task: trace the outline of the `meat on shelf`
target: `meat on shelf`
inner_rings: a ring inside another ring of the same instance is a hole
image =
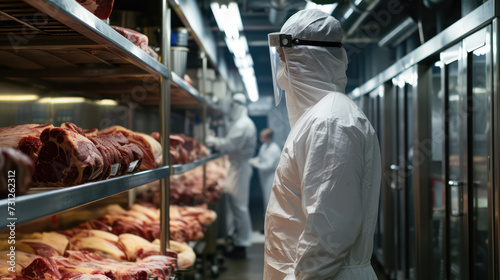
[[[199,167],[181,174],[171,176],[170,183],[170,203],[178,205],[186,205],[190,206],[203,204],[209,202],[214,202],[218,201],[223,191],[223,187],[225,183],[225,178],[227,171],[224,161],[214,160],[216,161],[211,161],[206,164],[206,186],[205,193],[203,193],[203,168]],[[155,181],[142,186],[137,189],[137,196],[139,201],[153,203],[159,205],[159,182]]]
[[[115,0],[75,0],[90,12],[100,19],[104,20],[109,18],[110,15],[113,7],[114,1]]]
[[[209,150],[202,144],[193,138],[187,136],[182,134],[172,134],[169,139],[170,141],[170,147],[169,151],[170,155],[170,164],[183,164],[191,162],[197,159],[205,157],[209,155]],[[158,132],[155,132],[150,135],[160,143],[160,136]]]
[[[58,279],[63,280],[86,279],[90,275],[98,275],[96,279],[148,279],[155,276],[161,279],[168,279],[174,268],[184,269],[193,265],[195,260],[195,254],[191,247],[183,242],[170,240],[170,247],[167,251],[167,256],[160,255],[159,227],[159,209],[134,203],[127,211],[118,205],[109,205],[98,223],[88,222],[74,228],[58,232],[48,232],[25,234],[18,234],[16,242],[16,274],[0,267],[0,279]],[[203,236],[203,228],[214,221],[216,217],[214,212],[203,207],[180,207],[172,206],[171,210],[171,236],[182,241],[198,239]],[[137,227],[147,228],[147,224],[158,224],[157,228],[151,235],[141,236],[135,233],[125,233],[115,234],[116,221],[131,224],[134,220]],[[0,259],[7,260],[8,256],[9,245],[6,238],[1,238],[0,243]],[[179,223],[183,223],[184,227],[174,226]],[[88,229],[93,226],[99,227],[99,229]],[[113,223],[108,227],[104,227],[108,223]]]
[[[162,146],[153,136],[129,130],[119,126],[108,127],[102,130],[92,129],[83,129],[72,123],[62,123],[59,128],[51,124],[34,124],[18,125],[0,128],[0,147],[2,147],[2,158],[6,159],[6,163],[2,165],[11,164],[17,168],[23,177],[19,179],[20,187],[16,189],[16,195],[24,194],[29,186],[52,187],[66,187],[101,180],[142,170],[154,169],[162,164]],[[169,150],[183,150],[186,155],[181,163],[185,163],[209,155],[207,149],[202,145],[193,139],[182,135],[173,135],[170,139],[180,139],[184,146],[180,146],[175,140],[170,140],[178,146],[171,146]],[[3,176],[0,180],[0,198],[7,197],[5,179]],[[20,150],[29,157],[12,157],[12,152],[7,153],[7,148]]]

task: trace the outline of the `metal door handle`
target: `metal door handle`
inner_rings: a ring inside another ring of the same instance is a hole
[[[448,184],[450,188],[451,214],[451,216],[462,216],[464,215],[463,200],[463,191],[462,187],[464,184],[463,182],[456,180],[450,180],[449,179]]]
[[[456,180],[449,180],[448,184],[449,186],[458,187],[463,185],[463,182]]]

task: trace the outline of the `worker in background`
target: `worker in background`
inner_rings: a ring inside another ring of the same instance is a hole
[[[275,170],[278,164],[281,152],[279,145],[272,141],[273,139],[273,131],[268,128],[261,131],[260,140],[263,144],[261,146],[257,157],[253,158],[249,161],[250,165],[258,169],[260,184],[262,189],[264,212],[266,211],[273,183]]]
[[[252,174],[252,168],[248,162],[255,152],[257,139],[256,134],[256,128],[253,122],[248,115],[246,94],[241,93],[237,93],[233,95],[229,115],[229,119],[230,123],[226,137],[220,138],[212,136],[208,136],[205,142],[207,146],[213,147],[217,150],[228,154],[229,166],[224,189],[227,195],[226,205],[228,234],[233,236],[234,247],[229,256],[239,258],[246,258],[246,247],[251,246],[251,240],[252,226],[248,207],[249,201],[249,187]]]
[[[264,279],[270,280],[283,279],[355,279],[359,280],[378,279],[370,264],[372,254],[374,231],[377,219],[381,174],[381,164],[379,143],[373,128],[364,114],[344,92],[347,81],[346,72],[348,61],[346,53],[341,43],[342,33],[340,23],[329,14],[316,10],[301,10],[286,21],[279,33],[268,34],[271,51],[271,61],[276,84],[275,99],[279,102],[284,89],[291,130],[285,144],[276,173],[266,216],[265,227],[265,256]]]

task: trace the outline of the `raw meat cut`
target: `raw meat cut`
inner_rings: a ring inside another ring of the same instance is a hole
[[[50,280],[57,280],[62,279],[62,276],[58,269],[57,264],[50,258],[42,257],[34,260],[29,266],[22,270],[22,274],[24,279],[28,279],[39,280],[43,279]]]
[[[100,221],[96,220],[91,220],[78,225],[78,228],[85,229],[94,229],[110,232],[112,231],[112,227]]]
[[[131,211],[136,211],[144,214],[153,220],[159,220],[160,218],[160,213],[159,209],[155,209],[148,207],[143,206],[139,204],[133,204],[130,208]]]
[[[104,162],[104,171],[100,178],[101,179],[106,179],[111,176],[121,175],[138,170],[141,163],[142,162],[143,152],[136,144],[130,144],[123,134],[103,134],[87,138],[92,141],[103,156]],[[113,170],[113,165],[117,165],[116,170]],[[132,162],[134,165],[130,166]]]
[[[9,194],[20,195],[25,193],[31,183],[31,180],[35,170],[33,161],[26,155],[22,152],[9,147],[0,147],[0,174],[3,174],[0,177],[0,198],[6,198]],[[13,183],[15,183],[10,185],[9,189],[9,183]],[[14,198],[12,195],[9,197]]]
[[[107,258],[103,258],[95,254],[84,251],[67,251],[67,261],[65,262],[67,267],[76,266],[83,268],[88,268],[101,270],[101,273],[105,273],[109,277],[113,279],[150,279],[146,277],[152,277],[156,276],[160,279],[167,279],[172,271],[172,267],[174,259],[168,256],[151,256],[136,262],[125,262]],[[64,260],[58,260],[59,263],[63,264]]]
[[[184,243],[177,242],[173,240],[169,240],[170,250],[177,252],[177,265],[179,269],[185,269],[191,267],[194,263],[196,259],[196,255],[191,247]],[[160,239],[159,241],[158,239],[151,243],[160,246]]]
[[[70,186],[80,184],[98,178],[103,171],[103,157],[92,142],[87,138],[69,128],[46,128],[39,137],[43,144],[40,150],[38,158],[35,165],[35,174],[32,179],[35,183],[52,186]]]
[[[154,255],[160,255],[160,247],[151,243],[147,240],[136,235],[131,234],[123,234],[119,235],[119,241],[120,245],[124,248],[126,254],[129,261],[135,261],[138,259],[142,259],[149,256]]]
[[[79,127],[73,123],[69,122],[67,122],[60,125],[61,129],[62,128],[68,129],[83,136],[85,136],[84,132],[83,134],[83,129]]]
[[[30,264],[36,259],[40,257],[39,255],[24,252],[20,250],[16,250],[16,265],[18,265],[22,268],[26,267]],[[0,251],[0,259],[1,259],[5,261],[9,261],[9,255],[10,251]],[[18,271],[22,271],[20,270],[15,270]]]
[[[119,260],[126,260],[126,255],[119,243],[100,238],[98,237],[92,236],[90,237],[82,237],[84,238],[75,237],[70,240],[69,247],[70,250],[83,250],[95,253],[105,258],[111,258]]]
[[[126,38],[135,45],[141,48],[143,51],[148,52],[148,37],[145,35],[134,30],[128,28],[116,26],[111,26],[113,29]]]
[[[77,2],[100,19],[104,20],[109,18],[110,15],[113,7],[114,1],[115,0],[76,0]]]
[[[17,125],[6,127],[0,128],[0,146],[3,146],[20,149],[22,151],[26,154],[35,162],[38,156],[38,151],[42,144],[39,138],[43,130],[47,128],[53,128],[52,124],[27,124],[23,125]]]
[[[199,205],[208,202],[214,202],[219,200],[223,191],[222,187],[225,183],[226,168],[210,161],[206,166],[206,184],[205,193],[203,193],[203,168],[201,167],[194,169],[179,175],[175,175],[171,177],[170,186],[170,198],[171,204],[180,205]],[[144,202],[156,204],[159,204],[159,182],[155,181],[142,186],[137,189],[137,200],[142,203]]]
[[[162,148],[160,144],[155,139],[148,135],[143,133],[135,132],[129,130],[123,127],[119,126],[113,126],[99,131],[97,135],[116,134],[121,134],[126,137],[129,142],[138,146],[143,152],[143,156],[141,164],[139,170],[144,170],[153,169],[160,165],[162,161]]]
[[[5,127],[0,127],[0,146],[6,146],[14,148],[17,148],[22,138],[29,136],[40,138],[39,137],[42,131],[47,128],[53,128],[52,124],[26,124],[22,125],[17,125]]]
[[[73,238],[74,238],[97,237],[106,240],[116,242],[118,242],[118,236],[112,233],[103,231],[102,230],[88,229],[75,229],[73,232]]]
[[[207,148],[194,139],[185,135],[181,134],[179,136],[183,138],[184,142],[183,146],[189,153],[189,157],[190,161],[204,157],[206,157],[210,154]]]
[[[68,244],[68,240],[66,236],[62,234],[55,232],[46,232],[38,233],[39,232],[27,235],[24,235],[22,240],[19,242],[25,242],[29,241],[40,242],[45,244],[55,249],[59,254],[59,255],[63,255],[66,249]]]

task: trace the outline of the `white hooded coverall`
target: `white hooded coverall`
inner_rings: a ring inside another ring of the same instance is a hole
[[[379,145],[374,129],[364,114],[345,93],[347,60],[345,50],[341,48],[295,45],[291,47],[283,47],[286,59],[287,71],[279,78],[281,88],[286,91],[286,102],[291,126],[291,130],[284,147],[276,173],[265,221],[265,257],[264,280],[290,279],[328,279],[373,280],[377,279],[370,263],[373,247],[373,238],[377,217],[381,176],[381,165]],[[295,14],[282,26],[281,33],[292,34],[292,37],[307,40],[340,42],[342,38],[341,27],[337,20],[325,13],[315,10],[304,10]]]
[[[274,174],[280,158],[281,150],[278,144],[271,141],[271,142],[262,144],[259,150],[258,157],[252,159],[252,166],[258,169],[259,176],[259,180],[261,185],[263,198],[264,210],[266,210],[268,204],[271,191],[273,184],[274,178]]]
[[[248,115],[246,106],[234,102],[230,114],[232,119],[226,137],[222,138],[216,138],[212,140],[215,147],[219,151],[228,153],[229,165],[224,190],[227,195],[227,219],[228,231],[237,231],[233,238],[234,246],[251,246],[251,236],[252,230],[250,214],[248,209],[250,180],[252,175],[252,168],[248,162],[255,152],[257,138],[255,125]],[[236,94],[233,100],[238,96],[243,94]],[[246,99],[244,95],[240,99]]]

